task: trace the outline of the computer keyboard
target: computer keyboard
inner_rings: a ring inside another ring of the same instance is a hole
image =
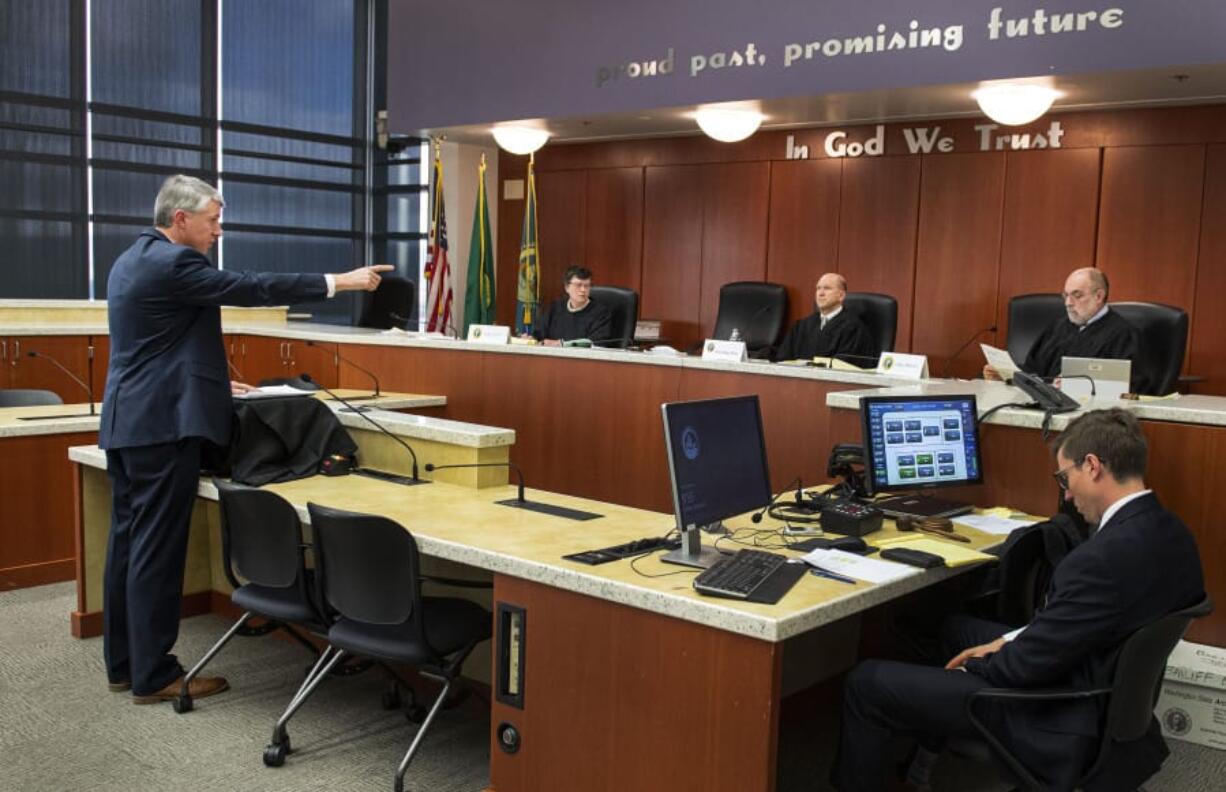
[[[784,556],[759,550],[741,549],[734,555],[716,563],[697,576],[693,582],[694,588],[700,592],[717,596],[741,599],[749,598],[778,570],[789,561]]]
[[[680,546],[679,540],[662,537],[651,537],[603,548],[576,553],[563,556],[564,559],[592,565],[601,564],[626,558],[645,554],[658,549],[674,549]]]

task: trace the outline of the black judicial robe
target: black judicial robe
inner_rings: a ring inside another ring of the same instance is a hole
[[[603,341],[612,338],[612,315],[607,307],[590,300],[584,308],[575,312],[570,311],[567,306],[568,298],[563,297],[550,304],[543,315],[533,334],[538,341],[550,339],[565,341],[580,339],[588,339],[594,341]]]
[[[1044,377],[1059,377],[1063,357],[1073,357],[1134,360],[1130,390],[1136,393],[1146,393],[1148,384],[1144,375],[1135,364],[1139,346],[1138,330],[1109,307],[1105,316],[1081,329],[1066,318],[1060,319],[1044,331],[1036,341],[1022,367],[1024,371]]]
[[[772,359],[777,361],[821,357],[837,357],[855,365],[863,367],[874,362],[880,354],[867,328],[858,316],[845,308],[826,323],[826,327],[821,329],[821,311],[816,311],[808,317],[797,322],[785,337]]]

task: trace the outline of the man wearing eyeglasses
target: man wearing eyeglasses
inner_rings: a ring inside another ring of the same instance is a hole
[[[1144,483],[1148,447],[1137,420],[1123,409],[1092,411],[1074,420],[1055,442],[1056,479],[1064,494],[1096,530],[1056,566],[1043,606],[1026,627],[1009,632],[1004,625],[964,616],[949,618],[942,631],[951,660],[941,667],[868,659],[851,672],[846,681],[841,749],[832,780],[841,792],[884,790],[889,745],[894,734],[915,735],[925,747],[936,750],[946,737],[978,737],[966,714],[967,699],[981,688],[1055,688],[1088,689],[1109,687],[1118,645],[1136,630],[1166,615],[1198,603],[1204,596],[1202,570],[1194,538],[1178,517],[1165,509]],[[1101,770],[1081,784],[1081,776],[1094,759],[1104,707],[1098,697],[1036,705],[1021,703],[976,705],[976,712],[1002,744],[1042,781],[1045,789],[1068,790],[1079,784],[1088,791],[1134,789],[1157,771],[1168,752],[1155,720],[1142,739],[1111,745]]]
[[[1139,346],[1137,329],[1108,306],[1109,285],[1106,275],[1094,267],[1074,270],[1066,280],[1062,295],[1067,316],[1056,321],[1039,336],[1021,367],[1024,371],[1043,377],[1059,376],[1063,357],[1114,359],[1135,359]],[[1144,394],[1147,383],[1139,367],[1134,366],[1130,388],[1134,392]],[[985,379],[1001,379],[999,373],[990,366],[984,366]]]

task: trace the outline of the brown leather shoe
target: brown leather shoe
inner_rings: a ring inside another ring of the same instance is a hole
[[[228,683],[224,677],[196,677],[188,684],[188,693],[194,699],[205,698],[223,692],[228,689]],[[180,677],[155,693],[147,695],[133,695],[133,704],[153,704],[176,699],[179,695],[183,677]]]
[[[131,689],[131,685],[130,681],[124,680],[125,681],[112,682],[108,681],[107,687],[110,692],[125,692]]]

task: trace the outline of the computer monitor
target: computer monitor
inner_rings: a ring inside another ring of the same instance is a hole
[[[702,548],[700,530],[717,530],[724,519],[759,508],[769,503],[771,493],[758,396],[738,397],[662,404],[665,441],[677,524],[682,536],[682,547],[664,556],[664,561],[705,568],[721,557],[713,548]]]
[[[976,398],[972,395],[867,396],[861,399],[861,415],[865,465],[866,490],[872,494],[982,483],[983,477],[978,431]],[[949,509],[898,510],[902,513],[924,516],[945,515],[969,510],[969,505],[951,504]]]

